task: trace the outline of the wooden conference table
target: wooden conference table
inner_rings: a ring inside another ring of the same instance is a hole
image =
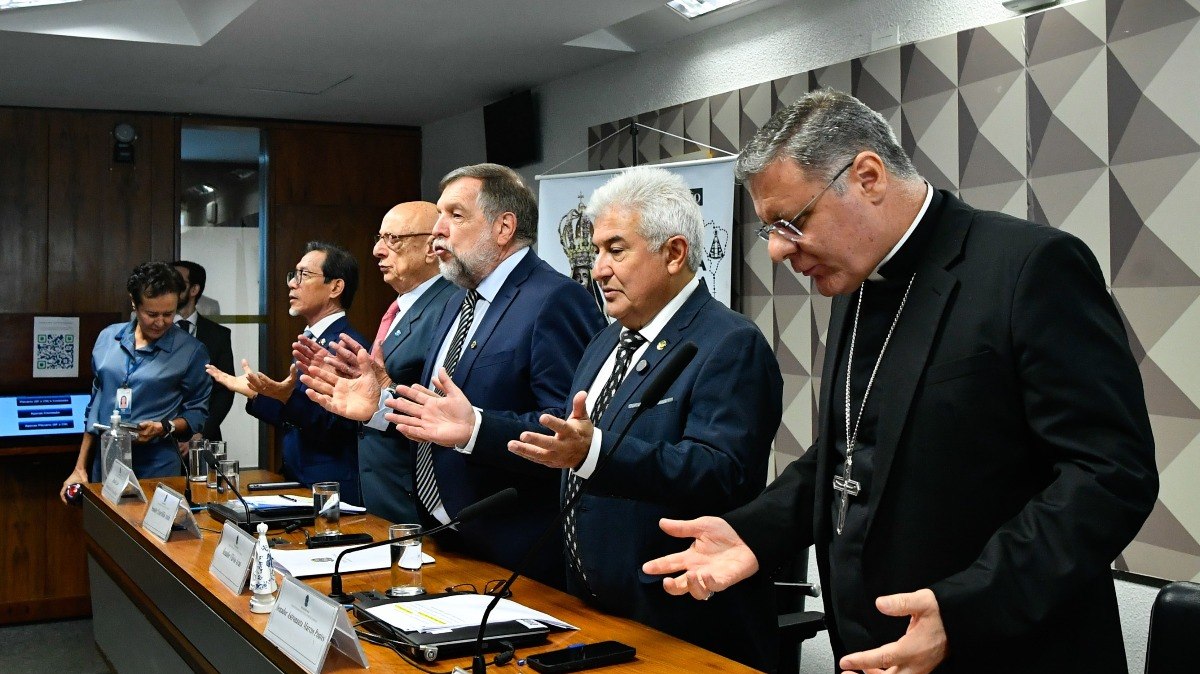
[[[116,507],[100,496],[100,484],[91,484],[85,489],[83,511],[96,644],[118,672],[300,672],[304,671],[263,636],[269,615],[250,613],[248,590],[236,597],[207,571],[219,538],[220,525],[203,512],[196,515],[203,532],[199,541],[176,531],[165,545],[140,527],[147,505],[129,498]],[[577,598],[523,577],[513,587],[513,600],[578,626],[580,630],[551,633],[549,643],[517,649],[517,658],[573,644],[615,639],[637,648],[637,660],[603,670],[631,674],[666,672],[749,672],[754,670],[640,624],[594,611]],[[435,541],[425,541],[425,550],[438,560],[422,570],[425,587],[434,592],[461,583],[471,583],[480,588],[489,580],[506,578],[510,572],[489,563],[438,551]],[[372,672],[417,672],[416,668],[388,648],[362,642]],[[342,574],[346,592],[385,588],[391,583],[388,569]],[[368,532],[378,541],[387,536],[387,522],[373,515],[342,516],[342,532]],[[331,647],[323,672],[356,672],[362,669]],[[183,477],[146,479],[140,482],[149,499],[160,481],[182,492]],[[428,669],[446,672],[458,664],[469,670],[469,657],[426,663]],[[193,482],[193,498],[198,502],[228,498]],[[279,479],[268,472],[247,470],[242,473],[242,484]],[[533,672],[514,663],[488,668],[491,674]],[[304,579],[323,593],[329,590],[328,576]],[[283,536],[301,547],[302,533],[287,535],[271,532],[271,536]]]

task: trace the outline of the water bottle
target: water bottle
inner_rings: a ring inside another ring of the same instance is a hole
[[[121,417],[119,409],[114,409],[110,418],[110,423],[108,427],[98,424],[104,431],[101,437],[101,482],[105,481],[115,461],[119,459],[132,470],[132,433],[120,427]]]

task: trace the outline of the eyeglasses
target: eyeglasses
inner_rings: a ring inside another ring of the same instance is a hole
[[[286,273],[286,283],[291,285],[294,281],[298,285],[302,284],[307,278],[321,278],[325,276],[323,274],[306,270],[293,270]]]
[[[372,237],[373,245],[383,240],[389,248],[395,248],[405,239],[410,237],[425,236],[430,236],[433,232],[420,232],[416,233],[401,234],[381,233],[377,234]]]
[[[790,220],[778,220],[770,224],[763,224],[757,231],[758,238],[769,242],[771,232],[778,232],[781,236],[794,242],[799,240],[804,234],[796,223],[811,210],[817,201],[854,163],[854,159],[842,167],[822,189],[808,201],[806,205]]]
[[[476,586],[470,583],[462,583],[444,589],[447,594],[457,594],[464,593],[481,594]],[[498,591],[504,586],[505,581],[501,579],[488,580],[484,587],[482,594],[495,596]],[[506,598],[510,598],[512,594],[511,590],[506,589],[501,597]]]

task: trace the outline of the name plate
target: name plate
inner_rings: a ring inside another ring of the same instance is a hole
[[[138,481],[131,468],[117,458],[112,466],[102,488],[102,496],[112,504],[117,505],[124,496],[131,496],[144,503],[147,499]]]
[[[209,572],[220,581],[236,595],[241,593],[247,581],[257,539],[225,520],[221,537],[210,564]]]
[[[176,525],[196,539],[200,537],[200,529],[183,496],[165,484],[159,483],[144,515],[142,527],[166,543]]]
[[[270,616],[264,635],[276,646],[310,674],[318,674],[322,669],[331,645],[364,668],[368,667],[366,656],[342,606],[305,584],[285,575],[275,607]]]

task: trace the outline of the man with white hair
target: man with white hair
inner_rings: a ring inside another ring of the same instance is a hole
[[[617,176],[594,193],[587,213],[595,221],[593,238],[598,254],[593,272],[614,322],[591,342],[576,368],[565,420],[545,413],[537,425],[511,415],[483,412],[479,437],[509,437],[509,450],[533,462],[564,470],[562,486],[564,502],[581,489],[586,493],[565,519],[569,589],[606,612],[628,617],[760,669],[773,669],[775,621],[769,584],[761,578],[742,584],[702,605],[661,592],[660,579],[640,573],[641,562],[671,551],[676,542],[657,527],[660,518],[686,518],[720,513],[749,501],[764,487],[771,441],[780,421],[782,381],[778,364],[765,338],[752,322],[715,301],[697,275],[702,255],[703,218],[682,178],[659,168],[635,168]],[[452,386],[442,399],[397,400],[401,430],[434,433],[452,443],[467,439],[472,427],[453,420],[470,418],[471,402]],[[658,405],[638,418],[619,448],[616,443],[646,389],[675,350],[690,342],[698,347],[697,354],[664,393]]]

